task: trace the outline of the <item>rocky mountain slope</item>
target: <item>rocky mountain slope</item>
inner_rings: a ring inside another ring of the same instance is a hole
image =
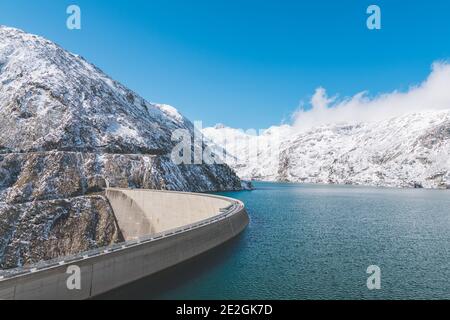
[[[409,114],[383,121],[343,125],[331,124],[318,127],[305,131],[299,131],[289,126],[273,127],[258,135],[251,135],[235,129],[219,126],[204,129],[203,133],[216,144],[224,147],[231,156],[226,157],[226,162],[237,171],[242,178],[259,180],[333,184],[347,184],[398,187],[450,188],[450,109]]]
[[[175,165],[169,157],[176,142],[171,139],[174,129],[186,129],[193,135],[193,124],[170,106],[149,103],[81,58],[66,51],[46,39],[11,28],[0,26],[0,225],[0,268],[14,267],[107,245],[123,240],[108,201],[99,193],[105,186],[162,189],[198,192],[241,189],[240,180],[227,165]]]

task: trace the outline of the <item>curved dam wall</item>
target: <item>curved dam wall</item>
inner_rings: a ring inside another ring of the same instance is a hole
[[[88,299],[158,272],[194,257],[220,245],[241,233],[248,226],[249,219],[243,204],[236,200],[215,196],[173,192],[158,192],[147,190],[134,190],[108,189],[107,194],[116,215],[118,222],[128,241],[122,244],[54,262],[38,267],[18,271],[0,279],[0,299]],[[183,212],[188,215],[182,217]]]
[[[114,211],[117,221],[125,240],[133,240],[142,237],[182,227],[220,214],[220,210],[224,209],[232,205],[229,199],[200,194],[173,192],[167,192],[151,190],[107,189],[106,195]]]

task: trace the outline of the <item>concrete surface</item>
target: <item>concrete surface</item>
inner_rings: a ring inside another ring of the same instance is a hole
[[[127,241],[177,228],[210,218],[220,213],[220,209],[226,208],[232,204],[229,200],[202,194],[185,193],[175,192],[165,192],[152,190],[108,189],[106,195],[114,211],[116,218],[124,236]]]
[[[88,299],[160,271],[194,257],[222,244],[242,232],[248,224],[249,220],[243,204],[235,200],[217,196],[172,192],[159,192],[147,190],[134,190],[108,189],[107,194],[118,220],[119,225],[129,241],[104,251],[99,251],[89,257],[81,255],[72,261],[61,261],[38,270],[29,269],[20,274],[0,280],[0,299],[22,300],[27,299]],[[65,273],[71,265],[80,267],[81,290],[69,290],[67,284],[70,274]],[[224,208],[229,208],[223,212],[218,212]]]

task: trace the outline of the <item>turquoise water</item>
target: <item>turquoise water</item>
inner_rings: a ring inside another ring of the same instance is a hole
[[[360,187],[257,183],[255,191],[222,193],[245,201],[251,218],[250,226],[240,237],[214,251],[194,260],[110,293],[102,298],[149,299],[450,299],[450,191],[380,189]],[[366,270],[369,265],[378,265],[381,269],[382,290],[369,291],[366,285],[367,277]]]

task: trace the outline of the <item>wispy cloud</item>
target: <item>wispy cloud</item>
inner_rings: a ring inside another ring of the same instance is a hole
[[[325,88],[318,88],[310,101],[310,109],[302,107],[293,115],[293,124],[295,128],[300,130],[331,123],[349,123],[377,121],[394,117],[409,113],[431,110],[450,109],[450,64],[446,62],[437,62],[433,64],[431,73],[425,81],[419,85],[411,87],[407,92],[400,92],[396,91],[389,93],[379,95],[373,98],[368,97],[367,92],[361,92],[350,98],[340,99],[336,97],[328,97]]]

